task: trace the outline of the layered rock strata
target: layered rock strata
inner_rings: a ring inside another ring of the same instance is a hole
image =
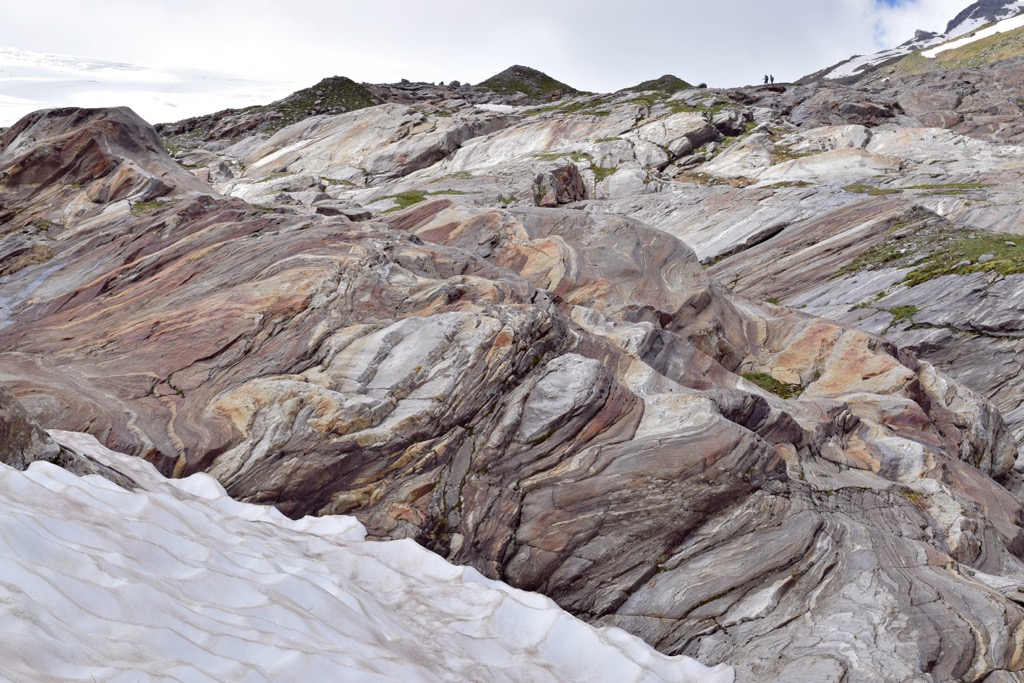
[[[594,185],[611,154],[649,180],[703,145],[703,155],[722,133],[703,115],[626,102],[607,115],[541,113],[536,120],[466,112],[441,125],[383,106],[236,144],[250,153],[232,192],[245,192],[273,174],[317,176],[325,168],[380,166],[355,189],[340,182],[335,201],[420,195],[414,206],[359,222],[281,203],[258,206],[220,195],[162,153],[151,130],[127,111],[52,111],[25,121],[0,136],[0,199],[7,217],[4,232],[49,247],[47,255],[0,278],[0,377],[43,425],[90,432],[112,448],[144,456],[167,474],[212,473],[240,500],[273,504],[289,515],[353,512],[376,537],[406,537],[513,585],[542,592],[591,622],[620,625],[666,652],[737,664],[739,680],[972,680],[1020,667],[1022,504],[1009,490],[1017,451],[1005,423],[989,402],[883,338],[779,306],[738,298],[705,273],[694,251],[673,235],[592,203],[551,209],[486,199],[495,190],[527,188],[538,171],[584,144]],[[441,178],[462,183],[469,196],[430,197],[425,189]],[[363,136],[360,123],[397,125],[399,140]],[[476,115],[482,125],[451,146],[441,141]],[[669,179],[654,193],[642,179],[636,214],[649,196],[675,191]],[[737,184],[697,192],[766,192]],[[412,153],[422,145],[439,151],[435,160]],[[541,129],[546,136],[524,150],[521,142]],[[60,227],[25,232],[35,220]]]

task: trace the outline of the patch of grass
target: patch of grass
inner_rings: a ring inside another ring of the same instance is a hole
[[[665,93],[655,91],[647,93],[628,100],[627,104],[643,107],[650,109],[658,105],[666,107],[671,114],[686,113],[700,113],[712,117],[728,109],[737,107],[735,103],[722,99],[706,99],[694,104],[690,104],[681,99],[668,99]],[[755,126],[748,126],[749,131]]]
[[[533,108],[525,111],[524,114],[528,116],[536,115],[545,113],[556,112],[563,114],[569,114],[578,113],[596,116],[606,116],[610,114],[610,111],[600,109],[610,103],[607,98],[600,97],[595,99],[577,99],[565,102],[559,102],[552,104]]]
[[[52,246],[40,244],[34,244],[29,248],[19,253],[14,254],[10,256],[2,263],[0,263],[0,276],[10,275],[30,266],[44,263],[54,257],[55,252]]]
[[[915,305],[905,305],[888,309],[884,309],[894,316],[882,333],[883,335],[887,334],[892,327],[902,320],[910,320],[913,324],[913,317],[919,310]]]
[[[408,191],[397,194],[381,197],[380,200],[391,199],[395,200],[396,206],[386,210],[382,213],[390,213],[396,211],[402,210],[425,200],[427,193],[423,191]]]
[[[824,150],[812,150],[801,152],[795,152],[790,148],[778,145],[775,145],[773,150],[770,153],[771,163],[776,164],[822,154]]]
[[[133,216],[140,216],[148,214],[158,210],[164,206],[164,204],[158,200],[148,200],[150,201],[138,202],[132,205],[130,211]]]
[[[911,215],[893,222],[884,241],[872,247],[835,273],[835,278],[862,271],[895,267],[911,269],[901,283],[911,287],[944,275],[964,275],[976,272],[988,272],[1004,275],[1024,273],[1024,237],[1008,233],[994,233],[952,228],[945,222],[933,220],[918,221]]]
[[[950,195],[958,195],[973,190],[991,187],[991,184],[983,183],[947,183],[943,184],[925,184],[910,186],[902,189],[927,191],[931,194]]]
[[[556,161],[567,158],[576,163],[584,161],[593,162],[593,157],[589,153],[577,152],[554,152],[552,153],[546,153],[534,154],[533,158],[543,161]]]
[[[902,320],[912,320],[913,316],[919,312],[919,309],[914,305],[905,305],[888,309],[888,312],[893,315],[892,324],[894,324]]]
[[[915,269],[906,276],[903,283],[913,286],[937,277],[950,274],[966,274],[974,272],[992,272],[1004,275],[1024,273],[1024,240],[1018,235],[994,233],[972,233],[965,231],[958,231],[934,246],[934,250],[922,259]],[[979,259],[984,256],[992,257],[983,262]]]
[[[436,178],[429,181],[432,183],[436,183],[452,179],[471,179],[473,176],[471,172],[467,171],[460,171]]]
[[[785,399],[795,398],[803,392],[803,386],[797,385],[783,383],[777,380],[768,373],[758,372],[747,372],[742,374],[743,378],[772,393]]]
[[[619,170],[618,167],[604,167],[592,165],[591,168],[595,175],[595,183],[601,182],[615,173]]]
[[[431,195],[462,195],[471,194],[471,193],[463,191],[451,189],[444,189],[446,190],[433,191],[426,194]]]
[[[780,305],[780,300],[776,297],[769,297],[765,299],[766,303],[772,304],[775,305]]]
[[[622,139],[619,137],[604,137],[596,140],[595,139],[595,143],[603,143],[616,142]]]
[[[920,492],[907,488],[901,488],[896,490],[915,505],[920,507],[923,505],[924,495]]]
[[[845,186],[841,189],[848,192],[876,196],[901,193],[902,189],[888,189],[880,188],[865,184],[859,183]]]
[[[35,230],[45,232],[54,227],[58,227],[58,225],[51,221],[47,219],[38,219],[32,222],[28,225]]]
[[[908,264],[914,257],[907,259],[908,247],[902,240],[907,236],[897,236],[892,240],[887,240],[869,249],[849,263],[836,271],[833,278],[853,274],[866,270],[878,270],[888,267],[895,267]]]
[[[769,189],[797,188],[803,188],[813,185],[810,182],[801,180],[802,181],[783,181],[772,184],[766,187]]]

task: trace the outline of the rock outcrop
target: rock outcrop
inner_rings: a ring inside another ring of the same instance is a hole
[[[539,175],[535,178],[533,185],[534,202],[536,206],[545,207],[552,207],[562,204],[568,204],[586,199],[586,188],[584,180],[575,164],[567,165]]]
[[[556,100],[564,96],[579,94],[579,91],[535,69],[519,65],[515,65],[479,83],[477,87],[503,94],[518,94],[525,97],[527,101],[546,100]]]
[[[1024,535],[1014,439],[994,405],[886,338],[765,301],[808,296],[848,263],[887,245],[893,230],[925,234],[973,212],[937,214],[918,177],[934,172],[989,175],[996,187],[1011,187],[1014,150],[944,131],[897,128],[910,120],[894,108],[860,126],[839,115],[826,130],[784,120],[778,103],[803,91],[755,90],[744,100],[703,90],[585,97],[549,108],[498,111],[454,103],[445,115],[394,104],[297,122],[268,138],[243,138],[204,157],[207,184],[166,156],[143,125],[136,144],[99,142],[137,125],[127,111],[50,113],[22,123],[0,136],[0,188],[8,229],[47,220],[62,227],[41,237],[52,253],[0,277],[0,374],[34,419],[47,426],[90,432],[110,447],[145,457],[169,475],[210,472],[241,500],[274,504],[288,515],[353,513],[379,538],[413,538],[446,557],[523,588],[541,591],[589,622],[619,625],[667,652],[736,665],[739,680],[974,680],[1019,668]],[[618,195],[575,202],[572,208],[533,208],[533,178],[572,162],[587,196]],[[904,188],[906,199],[862,196],[885,181]],[[359,223],[323,208],[340,205],[368,212]],[[721,257],[708,277],[698,259]]]
[[[60,448],[38,425],[34,423],[17,400],[4,385],[0,385],[0,462],[23,471],[30,463],[35,461],[56,462],[60,453]]]

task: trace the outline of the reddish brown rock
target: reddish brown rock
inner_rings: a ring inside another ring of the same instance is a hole
[[[562,204],[566,204],[586,199],[586,186],[580,173],[575,164],[569,164],[552,171],[540,174],[535,178],[533,190],[535,206],[552,207]]]
[[[589,621],[622,625],[663,649],[736,664],[743,679],[902,680],[930,671],[944,679],[976,679],[1019,662],[1021,609],[1015,602],[1024,506],[995,481],[1006,474],[1010,440],[1000,417],[983,400],[880,338],[783,308],[740,300],[707,276],[686,244],[637,220],[595,211],[479,207],[446,198],[426,201],[376,222],[276,212],[196,191],[184,171],[163,168],[159,150],[125,143],[109,154],[88,152],[88,165],[62,165],[62,153],[17,134],[0,149],[0,168],[16,168],[21,181],[0,188],[16,220],[54,220],[80,201],[88,209],[53,236],[51,260],[26,266],[0,280],[0,376],[44,425],[92,432],[109,446],[147,457],[168,473],[211,472],[241,499],[275,504],[291,516],[352,512],[378,537],[408,537],[489,575],[545,592]],[[819,235],[784,228],[748,252],[764,270],[731,271],[728,260],[715,270],[735,283],[770,290],[789,265],[822,274],[836,268],[826,243],[819,263],[796,255]],[[114,113],[67,117],[47,140],[101,140]],[[878,200],[849,214],[869,228],[906,215],[906,207]],[[144,202],[152,175],[165,184],[161,203]],[[17,159],[31,159],[60,173],[35,171]],[[847,238],[882,239],[867,227]],[[85,184],[109,190],[83,199]],[[138,181],[121,184],[127,168]]]

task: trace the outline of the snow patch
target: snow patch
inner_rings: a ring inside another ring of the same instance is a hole
[[[89,436],[53,430],[55,440],[127,475],[139,488],[131,493],[97,476],[78,477],[49,463],[35,463],[24,473],[0,464],[0,652],[6,681],[62,680],[315,681],[567,681],[732,683],[733,669],[723,666],[710,669],[687,657],[666,657],[620,629],[595,629],[562,611],[549,599],[488,580],[473,569],[455,566],[411,541],[367,542],[361,523],[344,516],[290,520],[275,509],[232,501],[216,481],[205,475],[166,481],[146,462],[106,450]]]
[[[945,43],[929,50],[920,53],[927,58],[934,58],[940,53],[948,50],[960,48],[982,39],[1004,32],[1010,31],[1024,26],[1024,15],[1018,15],[998,22],[988,28],[974,32],[973,34],[960,39]]]
[[[479,110],[500,113],[513,113],[523,108],[521,107],[510,105],[481,103],[474,106]]]

